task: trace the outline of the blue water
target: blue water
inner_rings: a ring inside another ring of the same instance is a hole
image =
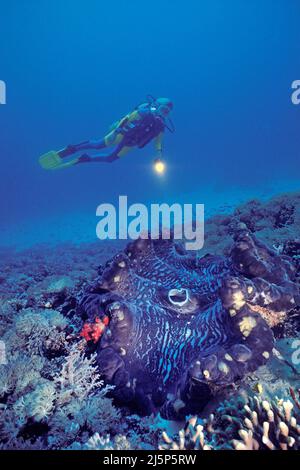
[[[0,105],[1,205],[1,227],[0,244],[13,244],[20,248],[24,244],[67,239],[78,241],[95,239],[95,207],[102,202],[116,202],[119,195],[127,194],[130,202],[203,202],[212,211],[225,204],[234,204],[249,197],[267,197],[277,192],[297,189],[300,165],[299,154],[300,107],[291,103],[291,82],[300,78],[300,4],[298,0],[235,0],[189,0],[185,2],[174,0],[117,0],[113,1],[93,0],[14,0],[0,4],[0,78],[7,84],[7,105]],[[174,103],[173,119],[176,126],[176,134],[166,134],[165,153],[168,169],[164,178],[158,178],[152,171],[151,163],[155,155],[151,145],[112,164],[88,164],[57,172],[46,172],[38,166],[38,157],[49,150],[61,148],[68,144],[104,135],[112,122],[125,114],[149,94],[170,97]]]

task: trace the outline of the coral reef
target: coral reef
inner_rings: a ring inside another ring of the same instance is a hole
[[[131,444],[128,440],[125,435],[117,435],[112,441],[109,435],[105,436],[100,436],[98,432],[91,436],[90,439],[86,443],[82,445],[78,444],[74,444],[71,448],[73,450],[132,450]]]
[[[237,223],[245,223],[250,231],[256,235],[259,240],[282,252],[283,248],[285,244],[294,243],[299,237],[300,213],[300,192],[294,193],[282,194],[273,198],[266,202],[259,200],[252,200],[234,209],[233,213],[229,213],[224,215],[216,215],[207,220],[205,226],[205,242],[201,254],[211,253],[218,254],[228,254],[231,247],[231,237]]]
[[[299,415],[294,415],[293,410],[294,406],[291,401],[279,400],[275,402],[270,402],[255,396],[248,398],[248,402],[241,407],[232,401],[222,403],[217,410],[215,415],[211,415],[207,420],[201,421],[195,416],[188,419],[185,426],[176,437],[170,437],[166,431],[162,432],[159,449],[164,450],[170,449],[175,450],[210,450],[214,449],[222,450],[231,448],[237,450],[300,450],[300,432]]]
[[[62,359],[60,366],[56,365],[57,371],[48,380],[45,376],[45,362],[48,362],[48,368],[51,369],[51,363],[57,359],[48,359],[45,355],[45,350],[39,350],[44,356],[36,355],[33,349],[30,356],[27,342],[31,337],[33,327],[44,333],[44,323],[36,327],[34,320],[44,318],[39,312],[34,315],[26,311],[20,315],[17,315],[15,324],[17,331],[25,341],[21,343],[28,355],[15,354],[9,355],[7,364],[2,365],[0,369],[0,399],[2,403],[0,410],[0,437],[3,448],[11,449],[18,448],[28,448],[63,448],[70,445],[82,436],[87,439],[94,433],[98,431],[105,433],[113,431],[120,418],[120,413],[113,405],[111,400],[106,395],[111,390],[110,386],[103,387],[103,382],[100,377],[94,356],[87,357],[82,349],[82,342],[75,342],[68,344],[66,340],[64,346]],[[50,313],[52,327],[61,326],[63,317],[59,314]]]
[[[197,416],[192,416],[186,423],[185,428],[180,430],[178,434],[178,439],[171,438],[164,430],[162,433],[162,442],[159,446],[159,450],[212,450],[211,446],[205,443],[204,426],[198,422]]]
[[[107,263],[124,245],[116,243],[80,245],[38,246],[19,252],[13,249],[0,249],[0,449],[157,449],[159,445],[165,448],[232,449],[299,448],[299,350],[300,318],[299,297],[293,292],[300,279],[300,193],[280,196],[267,202],[253,201],[236,208],[232,214],[214,216],[206,222],[206,240],[203,250],[193,258],[184,254],[180,245],[170,244],[156,247],[134,244],[131,261],[135,266],[128,271],[128,252]],[[195,309],[199,309],[206,320],[216,319],[217,327],[212,338],[219,347],[209,346],[209,338],[203,339],[200,349],[208,354],[201,359],[200,367],[193,355],[196,345],[192,319]],[[143,359],[141,371],[121,367],[131,358],[131,350],[126,343],[136,337],[137,351],[141,356],[147,352],[147,334],[157,330],[166,339],[163,352],[153,346]],[[153,321],[142,339],[134,334],[136,317],[143,306]],[[169,372],[175,379],[167,379],[162,387],[154,381],[145,379],[145,366],[147,362],[154,372],[161,363],[162,378]],[[191,345],[182,362],[172,359],[169,339],[173,334],[175,343]],[[163,420],[158,410],[169,418],[193,414],[185,428],[176,436],[177,422]],[[112,368],[110,356],[102,355],[112,344],[119,353]],[[160,316],[170,318],[169,329],[157,327]],[[233,348],[234,355],[247,361],[230,361],[226,347]],[[215,376],[214,355],[222,366]],[[137,409],[140,415],[132,414],[132,400],[138,404]],[[185,386],[193,378],[192,396]],[[253,390],[260,391],[261,397],[251,398]],[[235,375],[227,374],[225,366],[232,368]],[[182,336],[178,337],[178,325],[183,325]],[[152,249],[159,255],[153,264]],[[175,333],[170,327],[172,321],[177,324]],[[233,324],[231,346],[228,336]],[[155,283],[146,275],[150,270]],[[199,412],[208,399],[210,404]],[[219,314],[222,320],[220,329],[218,321]],[[153,412],[150,416],[140,417],[146,413]]]

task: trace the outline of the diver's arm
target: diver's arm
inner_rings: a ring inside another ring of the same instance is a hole
[[[163,132],[162,132],[155,138],[154,142],[155,148],[157,152],[160,156],[162,156],[163,148]]]

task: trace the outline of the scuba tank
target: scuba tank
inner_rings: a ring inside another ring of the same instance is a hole
[[[111,132],[116,129],[117,129],[117,128],[119,125],[120,121],[118,120],[116,121],[115,121],[110,125],[108,130],[110,131],[108,132]]]
[[[137,144],[139,148],[142,148],[148,144],[149,142],[163,131],[165,126],[164,125],[162,121],[159,117],[153,117],[152,122],[150,122],[147,126],[147,124],[141,129],[141,133],[139,129],[138,128],[138,133],[141,135],[139,135],[137,140]]]
[[[146,145],[155,137],[164,130],[164,124],[160,117],[154,115],[149,113],[150,114],[145,115],[141,121],[135,124],[131,123],[131,127],[124,129],[120,129],[120,131],[124,136],[124,144],[130,146],[139,146],[137,147],[142,148]]]
[[[154,111],[158,108],[159,104],[157,102],[157,98],[150,94],[149,93],[146,97],[146,102],[144,101],[138,104],[138,105],[133,109],[138,110],[139,107],[144,106],[144,107],[149,109],[149,111]],[[175,131],[175,126],[171,118],[170,117],[166,118],[161,116],[162,121],[163,120],[165,128],[166,128],[170,131],[168,132],[174,133]]]
[[[146,96],[146,102],[144,101],[137,105],[133,110],[138,110],[142,108],[151,112],[146,113],[140,121],[132,122],[128,123],[128,115],[120,120],[114,122],[110,127],[110,131],[116,130],[124,135],[126,145],[131,146],[137,146],[142,149],[145,146],[155,137],[166,128],[172,133],[175,132],[175,127],[171,119],[154,113],[160,105],[154,97],[150,94]]]

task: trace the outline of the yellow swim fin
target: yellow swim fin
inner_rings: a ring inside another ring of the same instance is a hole
[[[60,156],[58,152],[54,151],[48,151],[50,152],[44,154],[39,158],[39,162],[42,168],[43,168],[47,170],[53,170],[66,168],[70,167],[74,165],[78,162],[78,158],[65,162],[63,160]]]

